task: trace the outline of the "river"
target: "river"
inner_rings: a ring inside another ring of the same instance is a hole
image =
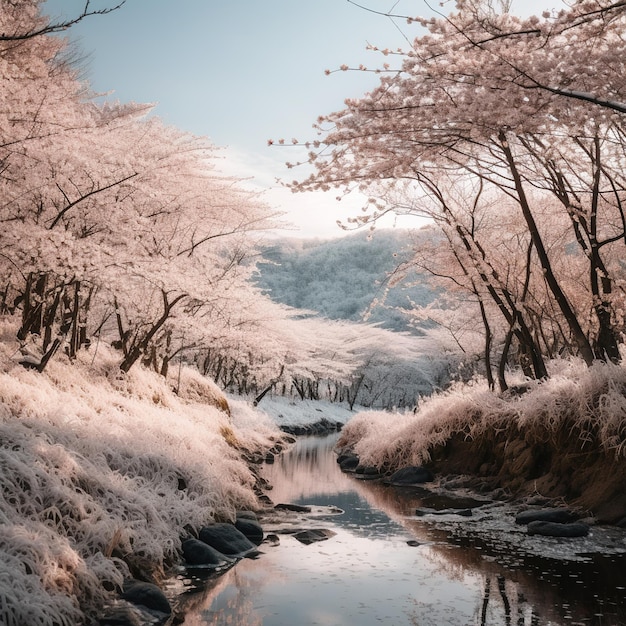
[[[204,582],[192,592],[194,581],[189,575],[181,582],[191,589],[186,595],[186,626],[230,625],[263,626],[470,626],[560,626],[564,625],[621,626],[626,625],[626,530],[594,527],[589,537],[578,539],[527,537],[524,528],[513,524],[515,508],[500,502],[486,502],[466,518],[455,515],[415,515],[416,507],[440,508],[447,503],[418,489],[400,489],[340,473],[333,451],[335,436],[301,438],[292,449],[264,468],[264,475],[274,488],[269,493],[274,503],[311,504],[312,514],[277,513],[262,519],[265,531],[279,535],[279,545],[262,544],[259,559],[244,559],[220,577]],[[331,537],[305,546],[294,537],[294,529],[325,529]],[[478,504],[471,499],[450,501],[450,507]]]

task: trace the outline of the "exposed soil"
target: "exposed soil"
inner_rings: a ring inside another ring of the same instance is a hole
[[[492,490],[500,488],[517,497],[535,494],[562,501],[592,515],[601,523],[618,523],[626,518],[626,460],[617,460],[614,452],[603,450],[587,432],[584,438],[577,432],[564,429],[557,434],[529,437],[513,426],[508,431],[486,435],[478,439],[468,439],[458,432],[446,444],[431,451],[430,469],[439,474],[468,476],[473,487]]]

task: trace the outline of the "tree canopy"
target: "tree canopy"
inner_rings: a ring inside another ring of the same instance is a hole
[[[247,259],[254,251],[254,234],[273,225],[274,213],[236,180],[219,175],[214,168],[215,148],[207,141],[162,124],[146,105],[113,103],[97,104],[87,85],[79,80],[77,69],[62,60],[66,42],[49,34],[56,29],[37,14],[39,2],[22,3],[29,11],[2,11],[2,33],[30,33],[29,37],[0,41],[0,69],[4,78],[4,105],[2,113],[2,203],[0,207],[2,263],[2,312],[21,311],[22,323],[17,336],[26,343],[39,336],[38,347],[44,355],[64,338],[69,356],[104,331],[118,333],[117,341],[123,353],[121,369],[126,371],[141,358],[155,358],[155,346],[161,346],[160,359],[166,362],[182,343],[183,333],[191,346],[200,342],[207,327],[228,327],[228,315],[224,310],[250,297],[247,279],[251,270]]]
[[[428,262],[432,272],[453,280],[480,307],[488,344],[485,354],[492,354],[492,332],[495,328],[502,358],[507,362],[513,342],[518,361],[529,375],[541,378],[547,374],[544,359],[560,352],[576,353],[590,365],[596,359],[618,361],[623,321],[623,271],[620,258],[626,235],[624,212],[624,112],[626,77],[623,32],[626,14],[622,4],[605,0],[579,1],[557,13],[524,19],[494,10],[491,3],[479,0],[457,1],[456,10],[446,16],[410,20],[425,29],[405,52],[385,50],[379,85],[361,98],[347,100],[343,110],[320,117],[317,126],[320,138],[307,144],[314,172],[291,185],[296,192],[337,187],[347,192],[357,188],[371,197],[356,224],[367,224],[392,211],[431,217],[441,228],[448,242],[449,256],[439,255],[439,268]],[[385,61],[388,57],[400,59],[395,69]]]

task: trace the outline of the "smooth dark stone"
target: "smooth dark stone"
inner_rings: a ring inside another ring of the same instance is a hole
[[[229,558],[205,542],[197,539],[190,538],[182,542],[182,549],[184,558],[187,564],[192,565],[196,565],[219,566],[232,561]]]
[[[344,452],[339,454],[338,455],[336,461],[339,465],[343,462],[348,459],[358,459],[358,456],[352,452]]]
[[[199,533],[199,539],[223,554],[229,556],[240,556],[256,548],[254,544],[240,531],[232,524],[226,523],[215,523],[202,528]]]
[[[316,542],[323,541],[327,540],[336,534],[332,531],[325,529],[310,529],[308,530],[303,530],[295,533],[294,536],[297,540],[306,545],[309,545]]]
[[[291,435],[299,436],[304,435],[310,434],[308,428],[303,425],[281,425],[280,430]]]
[[[122,598],[134,604],[140,605],[152,610],[167,614],[172,612],[171,606],[162,590],[154,584],[135,580],[129,580],[124,583]]]
[[[429,482],[434,480],[433,474],[428,469],[418,466],[404,467],[397,471],[389,478],[387,482],[392,485],[403,486],[407,486]]]
[[[375,481],[380,479],[383,477],[379,474],[360,474],[354,473],[353,475],[355,479],[363,481]]]
[[[250,519],[238,517],[235,522],[235,527],[253,543],[257,545],[261,544],[264,537],[264,533],[262,528],[258,521]]]
[[[247,519],[251,520],[258,521],[258,519],[257,514],[253,511],[246,510],[236,511],[236,519]]]
[[[590,529],[588,525],[580,522],[568,523],[558,523],[554,522],[537,520],[529,523],[527,527],[527,531],[529,535],[538,535],[556,537],[582,537],[587,535]]]
[[[281,425],[280,428],[282,431],[291,435],[321,435],[330,433],[340,431],[344,424],[323,417],[316,422],[304,425]]]
[[[354,472],[359,465],[359,458],[354,455],[348,455],[339,458],[338,461],[341,470],[345,472]]]
[[[276,504],[274,508],[277,510],[285,510],[295,512],[310,513],[312,508],[308,506],[293,504],[285,503]]]
[[[271,533],[273,534],[268,534],[265,538],[264,542],[273,547],[280,545],[280,540],[279,535]]]
[[[570,510],[562,508],[552,508],[548,509],[531,509],[521,512],[517,515],[515,520],[517,524],[527,524],[534,521],[541,521],[559,523],[567,523],[575,521],[578,517],[575,513]]]

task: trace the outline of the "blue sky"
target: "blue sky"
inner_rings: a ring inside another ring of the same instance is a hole
[[[283,164],[297,157],[287,149],[268,148],[267,139],[315,139],[312,125],[318,116],[341,108],[345,98],[358,96],[376,84],[376,75],[342,71],[325,76],[326,69],[379,63],[378,55],[365,49],[368,42],[383,48],[407,47],[405,38],[418,35],[417,27],[363,9],[346,0],[127,0],[123,7],[108,15],[89,18],[71,29],[69,35],[88,57],[87,76],[96,92],[111,92],[110,97],[118,100],[156,103],[156,113],[167,122],[195,134],[206,136],[216,145],[224,148],[221,168],[227,173],[255,180],[251,183],[266,190],[265,201],[288,214],[286,218],[299,229],[284,234],[333,238],[343,233],[334,222],[358,211],[360,198],[336,203],[334,194],[293,194],[274,183],[276,178],[290,180],[295,174]],[[362,0],[358,3],[375,11],[411,15],[430,15],[428,4],[422,0]],[[53,16],[64,17],[78,15],[86,0],[47,0],[44,9]],[[535,13],[558,4],[560,0],[514,0],[513,10]],[[92,9],[114,6],[117,0],[90,0]],[[430,4],[440,11],[438,0]]]

